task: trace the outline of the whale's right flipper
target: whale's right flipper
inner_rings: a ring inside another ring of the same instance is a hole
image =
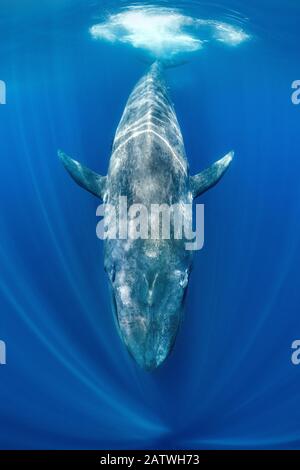
[[[234,151],[230,151],[227,155],[210,166],[210,167],[195,175],[190,177],[190,186],[193,197],[194,198],[198,197],[209,189],[216,185],[228,168],[232,160],[234,155]]]
[[[100,175],[89,169],[75,160],[69,157],[62,151],[58,151],[58,155],[66,169],[75,181],[79,185],[97,197],[103,199],[105,191],[106,185],[106,177]]]

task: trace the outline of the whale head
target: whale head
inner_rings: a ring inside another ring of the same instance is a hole
[[[182,319],[183,305],[190,272],[190,257],[181,250],[170,249],[170,245],[166,242],[157,244],[141,240],[137,240],[128,247],[128,243],[120,240],[110,246],[105,262],[105,268],[109,277],[111,287],[113,308],[118,328],[122,339],[126,345],[129,352],[140,367],[146,370],[153,370],[163,363],[171,351]]]

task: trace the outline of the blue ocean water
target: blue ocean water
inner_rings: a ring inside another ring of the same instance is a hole
[[[141,51],[127,44],[93,41],[88,29],[106,14],[117,12],[129,3],[120,1],[64,0],[38,1],[0,0],[0,77],[7,85],[7,105],[0,105],[1,180],[0,185],[0,337],[7,345],[7,364],[0,367],[0,448],[120,448],[188,449],[235,448],[300,448],[299,370],[291,361],[291,343],[300,337],[299,251],[300,245],[299,127],[300,107],[291,103],[291,83],[299,78],[299,5],[298,1],[254,0],[151,2],[156,5],[181,8],[185,15],[216,19],[242,26],[252,37],[236,48],[215,43],[192,54],[184,65],[166,70],[166,77],[185,141],[191,174],[203,169],[234,148],[236,157],[224,179],[198,201],[205,203],[205,246],[195,257],[187,300],[185,318],[172,354],[162,367],[151,373],[140,370],[130,358],[118,336],[113,319],[103,265],[102,242],[95,237],[97,200],[77,187],[66,174],[56,156],[59,147],[102,174],[107,172],[112,140],[130,90],[147,69],[149,60]]]

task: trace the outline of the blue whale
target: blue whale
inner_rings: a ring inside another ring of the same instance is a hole
[[[101,176],[59,151],[59,157],[72,178],[82,187],[108,204],[118,206],[119,196],[126,196],[128,205],[141,204],[149,208],[151,204],[177,204],[179,208],[184,206],[216,184],[225,172],[233,158],[233,151],[197,175],[190,176],[180,127],[164,81],[162,67],[156,62],[150,68],[147,74],[140,79],[130,95],[115,135],[107,176]],[[192,264],[192,251],[186,250],[184,240],[173,237],[169,239],[104,239],[104,262],[111,286],[112,305],[119,333],[128,350],[137,363],[145,370],[152,370],[158,367],[168,356],[173,347],[183,314],[183,306]]]

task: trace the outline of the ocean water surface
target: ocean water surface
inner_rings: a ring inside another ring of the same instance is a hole
[[[0,448],[125,449],[300,448],[300,417],[299,404],[300,370],[291,361],[291,343],[300,337],[299,249],[300,245],[300,158],[299,131],[300,107],[292,103],[292,82],[299,79],[300,2],[275,0],[167,1],[133,4],[121,1],[79,0],[0,0],[0,79],[6,83],[6,105],[0,105],[1,176],[0,180],[0,339],[6,342],[7,364],[0,366]],[[132,88],[156,58],[167,63],[165,74],[184,138],[191,174],[197,173],[234,148],[235,158],[224,179],[198,201],[205,204],[205,247],[196,254],[187,297],[184,321],[173,351],[163,366],[151,373],[139,369],[128,354],[117,333],[111,311],[107,279],[103,267],[102,242],[95,237],[97,200],[73,184],[56,156],[59,148],[101,174],[106,174],[115,131]]]

